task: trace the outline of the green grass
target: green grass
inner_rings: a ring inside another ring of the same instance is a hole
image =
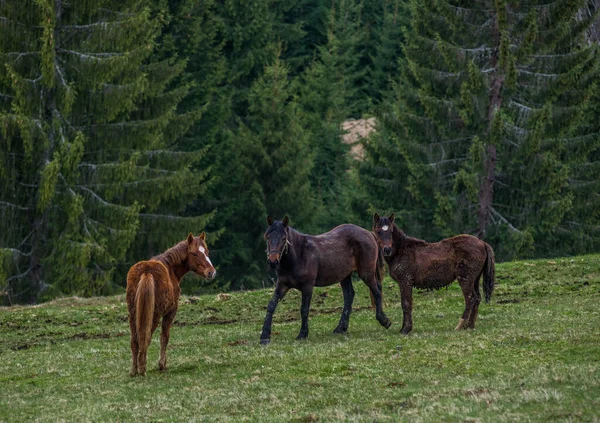
[[[414,331],[408,336],[399,335],[402,318],[397,285],[389,279],[384,282],[386,312],[394,324],[387,331],[376,322],[364,284],[357,280],[355,306],[347,336],[333,335],[343,303],[339,285],[315,290],[310,317],[310,333],[308,341],[294,341],[299,328],[300,295],[292,290],[275,313],[271,345],[259,346],[259,334],[271,290],[232,294],[224,299],[213,295],[182,299],[168,351],[169,369],[163,373],[157,372],[158,331],[150,348],[148,375],[144,378],[129,378],[130,357],[127,313],[123,297],[61,300],[35,307],[0,308],[0,421],[306,421],[600,421],[600,255],[564,259],[506,263],[497,266],[497,288],[491,304],[481,304],[477,330],[454,332],[464,304],[457,285],[435,292],[414,292]]]

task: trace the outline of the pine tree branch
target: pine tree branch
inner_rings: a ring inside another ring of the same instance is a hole
[[[43,27],[42,26],[32,25],[27,25],[11,19],[5,18],[7,17],[0,16],[0,22],[13,23],[17,26],[28,28],[43,29]]]
[[[57,51],[74,55],[78,56],[82,58],[97,61],[101,61],[105,59],[117,57],[124,57],[128,53],[108,53],[104,52],[100,53],[88,52],[80,52],[72,50],[62,49],[58,48]]]
[[[20,250],[16,248],[2,248],[2,250],[9,251],[13,253],[13,254],[17,254],[21,256],[28,257],[32,255],[33,251],[28,252],[30,253],[25,253]]]
[[[8,284],[9,283],[13,280],[22,278],[28,275],[33,269],[33,267],[29,267],[26,271],[19,274],[18,275],[14,275],[6,279],[6,283]]]
[[[126,210],[128,209],[128,207],[112,203],[109,202],[105,200],[89,188],[80,185],[76,185],[75,187],[88,193],[95,199],[104,205],[108,207],[117,208],[117,209]]]
[[[520,74],[532,75],[538,77],[549,78],[554,79],[560,76],[558,75],[560,74],[549,74],[525,70],[523,67],[517,66],[517,72]]]
[[[432,146],[442,145],[445,144],[458,143],[466,141],[471,141],[473,138],[473,136],[469,136],[467,137],[463,137],[455,139],[441,141],[439,142],[430,143],[429,145]]]
[[[457,158],[455,159],[450,159],[444,160],[437,162],[431,163],[427,163],[426,166],[431,167],[436,167],[444,164],[451,163],[458,163],[463,162],[467,160],[467,158]]]
[[[113,228],[101,222],[96,220],[89,217],[86,217],[86,221],[93,225],[94,226],[100,226],[104,228],[110,232],[111,234],[115,234],[124,233],[128,231],[126,230]]]
[[[191,216],[187,217],[171,215],[156,214],[148,213],[139,213],[140,218],[164,219],[171,220],[179,220],[177,221],[186,220],[190,220],[199,218],[204,216]]]
[[[93,28],[100,27],[106,28],[110,26],[116,26],[130,22],[127,20],[120,20],[116,21],[101,21],[85,25],[63,25],[59,28],[62,30],[64,29],[69,30],[84,30]],[[132,13],[130,16],[134,16]]]
[[[19,205],[3,201],[0,201],[0,206],[10,207],[15,209],[22,210],[32,210],[32,208],[28,207],[24,207]]]
[[[98,10],[103,12],[107,12],[113,14],[117,16],[132,17],[136,16],[136,14],[134,13],[130,13],[118,12],[110,9],[104,8],[99,8]]]
[[[503,216],[498,212],[496,211],[494,207],[490,207],[490,211],[492,215],[498,219],[503,223],[507,225],[509,229],[513,232],[522,233],[521,231],[516,228]]]

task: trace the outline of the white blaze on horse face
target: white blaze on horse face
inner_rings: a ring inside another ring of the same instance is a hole
[[[389,228],[390,227],[386,225],[385,224],[382,228],[383,231],[387,231]]]
[[[205,251],[206,251],[204,247],[200,246],[199,249],[199,250],[205,257],[207,262],[212,266],[212,263],[208,256],[207,256]]]

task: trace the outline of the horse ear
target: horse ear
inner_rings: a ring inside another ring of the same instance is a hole
[[[267,222],[268,226],[271,226],[273,223],[273,219],[269,214],[267,217]]]
[[[187,240],[188,244],[192,244],[193,240],[193,234],[190,232],[188,235]]]
[[[289,219],[287,215],[283,218],[282,222],[285,228],[286,226],[287,228],[289,221]]]
[[[374,223],[376,223],[380,221],[380,215],[379,217],[378,213],[374,213],[373,218]]]
[[[206,235],[204,231],[199,235],[199,237],[200,239],[204,241],[205,241],[206,237]]]
[[[393,223],[395,216],[395,215],[393,212],[388,218],[391,224],[392,223]]]

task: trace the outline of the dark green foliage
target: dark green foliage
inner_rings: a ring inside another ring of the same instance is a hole
[[[231,288],[262,286],[266,277],[263,233],[266,228],[266,215],[270,214],[280,220],[285,213],[291,216],[292,225],[301,229],[309,226],[314,217],[314,202],[309,178],[314,158],[309,148],[308,135],[302,114],[294,98],[295,93],[288,79],[288,69],[277,57],[273,63],[265,68],[264,74],[253,84],[248,96],[249,107],[248,112],[236,132],[229,133],[222,161],[234,164],[222,177],[227,183],[221,185],[224,191],[220,194],[226,201],[219,209],[221,217],[219,222],[225,229],[220,244],[224,250],[219,255],[224,281],[231,281]]]
[[[348,221],[370,228],[372,211],[396,212],[397,221],[409,234],[434,240],[464,232],[477,234],[493,244],[499,259],[531,255],[573,254],[600,248],[600,164],[598,14],[597,1],[579,0],[538,1],[278,0],[157,0],[91,0],[83,2],[56,0],[0,1],[0,296],[3,301],[33,301],[65,294],[91,295],[113,292],[125,284],[125,274],[133,262],[156,255],[191,232],[207,231],[212,256],[220,276],[211,284],[189,277],[182,282],[186,292],[208,289],[253,288],[272,283],[265,269],[263,233],[268,212],[278,219],[287,213],[294,228],[316,234]],[[353,158],[341,138],[346,120],[376,116],[376,132],[363,142],[365,155]]]
[[[200,115],[198,109],[180,115],[176,108],[188,91],[188,85],[171,83],[184,71],[185,63],[174,59],[152,60],[152,53],[161,28],[159,20],[139,1],[68,3],[50,0],[1,3],[0,9],[1,23],[0,58],[2,70],[0,80],[0,124],[2,128],[0,166],[1,180],[0,199],[3,229],[0,233],[5,269],[1,285],[10,301],[31,301],[64,293],[86,295],[107,293],[125,282],[114,278],[114,270],[127,256],[140,257],[158,245],[165,247],[183,237],[188,227],[202,228],[208,219],[204,216],[181,218],[177,216],[202,188],[206,172],[193,171],[191,166],[201,158],[203,151],[183,153],[173,150],[176,141]]]
[[[583,42],[582,31],[587,23],[576,20],[586,1],[548,3],[462,2],[410,2],[411,27],[407,29],[395,97],[382,106],[380,114],[381,131],[367,148],[369,155],[359,174],[364,189],[374,194],[371,204],[379,207],[393,205],[404,217],[407,230],[414,235],[435,239],[463,232],[479,234],[493,244],[500,258],[533,254],[556,254],[565,249],[557,245],[561,232],[578,238],[568,216],[582,208],[589,210],[591,200],[575,199],[575,195],[583,195],[583,186],[575,181],[581,165],[589,163],[598,146],[597,130],[588,124],[598,71],[598,48]],[[594,190],[593,172],[585,170],[584,185]],[[387,201],[384,192],[395,193],[395,200]],[[583,251],[595,243],[590,240],[585,247],[570,252]],[[592,215],[587,224],[598,221]],[[588,197],[597,197],[587,190]]]

